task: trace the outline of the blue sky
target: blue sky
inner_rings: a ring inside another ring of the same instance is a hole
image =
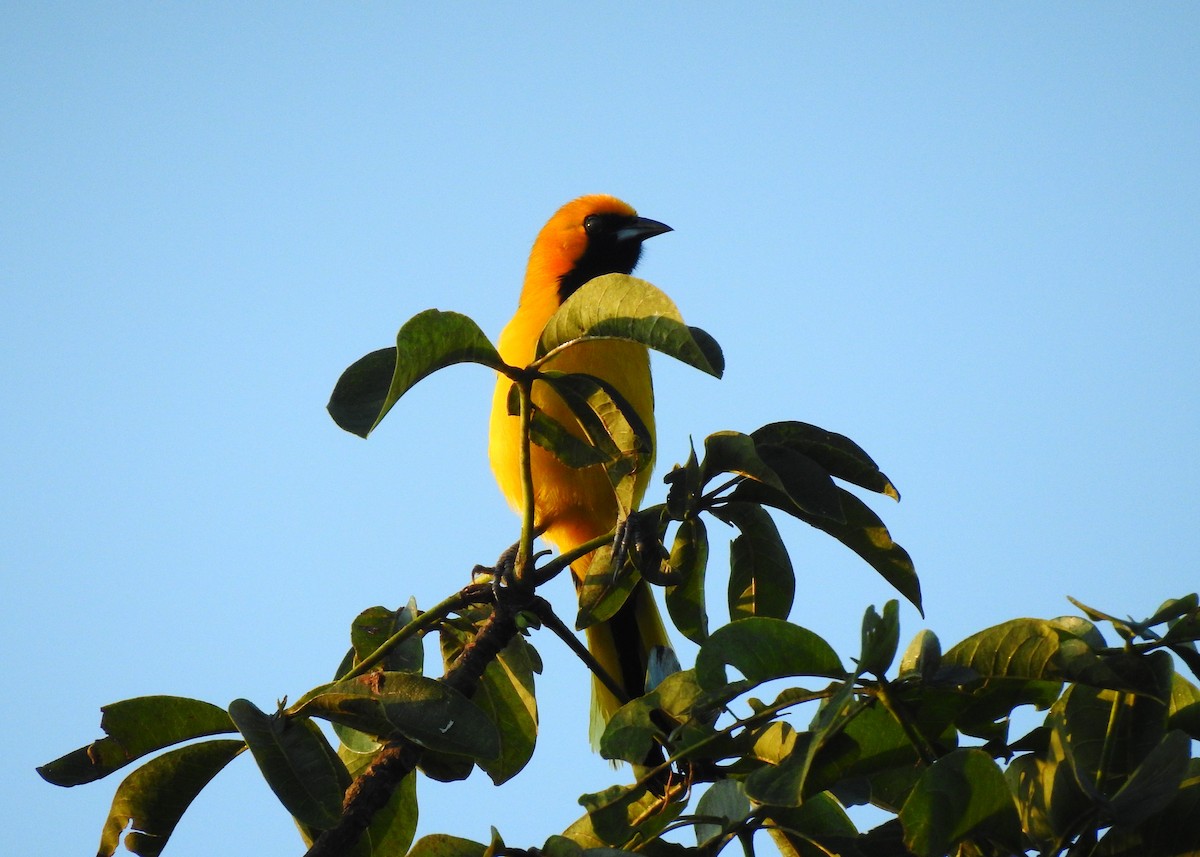
[[[430,306],[466,312],[494,336],[513,311],[531,238],[557,206],[580,193],[613,192],[677,231],[649,242],[640,270],[726,348],[724,381],[656,360],[660,469],[686,456],[689,436],[801,418],[859,441],[899,486],[904,501],[873,503],[917,563],[928,618],[903,609],[903,638],[929,626],[948,644],[1006,618],[1069,613],[1068,594],[1105,609],[1143,615],[1200,584],[1189,539],[1200,513],[1196,418],[1200,395],[1200,12],[1194,4],[811,4],[599,6],[553,5],[42,4],[9,4],[0,12],[2,372],[6,401],[0,444],[9,505],[0,522],[3,581],[3,796],[27,854],[80,853],[94,846],[117,780],[65,791],[42,784],[31,768],[98,736],[99,705],[140,694],[177,693],[224,704],[245,695],[264,708],[328,679],[346,648],[350,620],[371,604],[435,603],[515,538],[517,524],[492,483],[484,448],[492,377],[479,367],[455,367],[420,384],[367,443],[337,430],[323,410],[333,383],[346,364],[391,340],[402,321]],[[573,797],[611,782],[606,764],[586,754],[586,683],[556,642],[538,639],[547,667],[539,685],[544,729],[537,759],[510,787],[494,793],[478,775],[463,785],[422,789],[422,828],[484,839],[495,822],[513,845],[536,845],[579,815]],[[299,840],[247,757],[230,766],[185,815],[167,854],[198,855],[241,841],[261,855],[299,854]],[[862,610],[893,595],[870,569],[826,537],[783,523],[802,588],[792,618],[854,655]],[[550,595],[572,613],[564,581]]]

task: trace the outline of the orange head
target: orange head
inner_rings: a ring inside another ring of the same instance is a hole
[[[644,240],[671,230],[669,226],[654,220],[638,217],[636,211],[625,202],[609,195],[588,195],[571,201],[558,210],[541,230],[534,243],[529,260],[522,300],[527,296],[545,299],[547,290],[555,289],[556,303],[560,304],[587,281],[607,273],[631,273],[639,260]]]

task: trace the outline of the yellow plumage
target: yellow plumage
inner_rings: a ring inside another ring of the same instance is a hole
[[[642,240],[668,230],[665,225],[638,217],[630,206],[612,197],[596,195],[573,200],[558,211],[542,229],[533,245],[518,309],[501,334],[498,351],[507,364],[523,367],[533,360],[540,332],[570,291],[590,278],[606,273],[629,273],[637,261]],[[609,532],[617,521],[618,507],[610,481],[600,465],[573,470],[544,449],[531,446],[536,521],[545,539],[562,552]],[[648,585],[642,582],[613,620],[587,629],[589,651],[630,696],[642,695],[648,654],[656,647],[670,645]],[[592,374],[612,384],[630,403],[654,435],[653,397],[648,351],[636,343],[600,339],[573,346],[556,355],[545,369]],[[522,497],[519,462],[520,434],[519,418],[509,415],[507,405],[511,380],[500,375],[495,389],[490,423],[489,456],[500,490],[518,512]],[[579,436],[584,434],[568,408],[546,385],[534,383],[533,405]],[[593,682],[593,725],[603,725],[619,705],[615,696]],[[650,477],[649,464],[638,474],[634,502],[639,502]],[[591,559],[589,554],[571,567],[577,581],[585,574]]]

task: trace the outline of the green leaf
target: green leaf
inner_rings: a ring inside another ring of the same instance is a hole
[[[905,845],[920,857],[941,857],[959,843],[969,839],[995,842],[1013,853],[1021,851],[1021,830],[1017,810],[1000,768],[990,756],[978,749],[956,750],[939,759],[922,774],[900,813]]]
[[[347,725],[373,736],[384,738],[397,733],[433,750],[485,761],[496,759],[500,753],[499,735],[487,715],[467,698],[440,682],[426,677],[394,672],[373,672],[352,680],[331,683],[306,694],[293,708],[294,715],[319,717]]]
[[[361,612],[351,625],[351,641],[355,656],[355,665],[362,662],[400,630],[412,622],[416,615],[415,601],[396,611],[379,605]],[[423,647],[419,636],[412,636],[391,649],[378,667],[384,671],[420,674],[423,668]]]
[[[578,801],[587,811],[586,821],[582,818],[564,832],[564,836],[587,848],[589,835],[605,845],[622,846],[636,835],[643,841],[656,836],[679,815],[686,804],[684,786],[676,784],[666,790],[666,794],[658,794],[644,785],[613,786],[601,792],[581,796]]]
[[[782,677],[803,675],[844,678],[846,673],[835,651],[821,637],[806,629],[779,619],[764,617],[752,617],[733,622],[715,631],[697,653],[695,670],[700,686],[706,690],[715,690],[729,683],[726,666],[735,667],[748,681],[759,682]]]
[[[1200,852],[1200,824],[1195,823],[1200,814],[1200,758],[1189,761],[1185,779],[1167,807],[1132,827],[1116,825],[1101,840],[1094,854],[1099,857],[1193,857]]]
[[[865,776],[873,777],[882,772],[900,769],[911,769],[919,761],[919,755],[903,728],[881,704],[875,703],[856,707],[853,717],[841,728],[840,733],[826,741],[813,758],[804,783],[806,795],[826,790],[846,781]]]
[[[899,668],[899,674],[902,678],[912,674],[918,674],[925,679],[930,679],[935,675],[941,665],[942,657],[940,642],[935,634],[927,629],[923,629],[912,640],[902,656]]]
[[[101,707],[101,727],[107,736],[38,768],[38,772],[46,781],[59,786],[73,786],[97,780],[149,753],[174,744],[200,737],[237,731],[224,709],[203,701],[181,697],[160,695],[134,698]]]
[[[860,672],[883,677],[895,657],[899,640],[899,623],[898,602],[893,599],[885,604],[882,617],[878,614],[873,606],[869,607],[864,615],[861,634],[862,654],[859,664]]]
[[[889,532],[877,515],[856,496],[837,487],[844,523],[808,513],[788,497],[760,483],[748,481],[739,484],[729,496],[729,500],[761,503],[779,509],[832,536],[856,553],[923,614],[920,585],[912,560],[904,549],[892,540]]]
[[[304,825],[323,831],[335,826],[340,818],[344,792],[349,780],[348,774],[317,726],[309,720],[266,714],[248,700],[239,699],[230,704],[229,714],[245,739],[266,781],[288,812]]]
[[[581,630],[612,618],[624,603],[641,578],[628,562],[619,570],[613,569],[612,546],[603,546],[592,553],[589,566],[577,589],[579,609],[576,618],[576,629]]]
[[[767,830],[783,857],[828,857],[832,854],[857,854],[853,841],[859,836],[857,829],[837,800],[827,793],[820,793],[808,798],[800,807],[765,807],[764,818],[770,822]]]
[[[681,522],[675,535],[670,554],[669,563],[671,574],[682,578],[682,583],[665,587],[665,600],[668,612],[677,629],[695,643],[702,644],[708,636],[708,623],[704,587],[709,549],[706,528],[702,520],[698,518],[688,518]]]
[[[769,444],[757,444],[751,436],[731,431],[720,431],[705,438],[705,456],[701,466],[701,478],[706,483],[719,473],[730,473],[742,475],[786,496],[799,508],[812,515],[838,521],[844,520],[838,491],[828,473],[813,460],[787,447]]]
[[[725,779],[714,783],[700,798],[696,807],[696,813],[699,817],[721,819],[721,824],[710,821],[698,822],[695,826],[696,844],[701,845],[718,836],[726,829],[741,823],[750,814],[751,806],[741,783],[731,779]]]
[[[635,506],[637,488],[642,482],[638,476],[647,472],[654,459],[654,435],[634,408],[612,384],[589,374],[546,372],[541,380],[552,388],[577,419],[589,443],[599,453],[605,456],[604,467],[615,492],[621,509],[627,514]]]
[[[539,340],[535,365],[541,365],[558,350],[583,339],[614,338],[637,342],[719,378],[724,370],[723,355],[713,338],[702,331],[687,327],[673,302],[661,291],[646,281],[620,274],[607,274],[586,283],[564,303],[546,325]]]
[[[651,692],[624,705],[609,720],[600,739],[599,752],[606,759],[627,761],[633,764],[640,764],[646,759],[651,750],[656,738],[665,738],[663,720],[657,712],[663,712],[668,719],[682,723],[695,716],[694,705],[703,696],[693,670],[674,672],[662,680]],[[704,734],[711,734],[712,728],[706,721]]]
[[[531,416],[530,429],[530,441],[550,452],[560,461],[569,467],[577,469],[598,464],[606,464],[615,459],[611,456],[586,440],[581,439],[571,432],[561,423],[553,419],[540,410],[535,410]]]
[[[142,857],[156,857],[161,853],[180,818],[197,795],[246,746],[241,740],[214,740],[189,745],[160,755],[133,771],[118,787],[102,833],[99,849],[99,857],[112,857],[120,843],[122,834],[128,827],[133,828],[125,838],[126,849]]]
[[[1195,740],[1200,740],[1200,689],[1178,673],[1173,673],[1172,678],[1172,690],[1169,706],[1169,715],[1168,728],[1182,730]]]
[[[1145,758],[1111,800],[1109,808],[1116,823],[1130,826],[1138,824],[1166,807],[1175,796],[1186,773],[1189,764],[1191,739],[1183,732],[1175,730],[1167,733],[1162,740]]]
[[[501,785],[521,771],[532,756],[537,738],[538,716],[534,685],[535,665],[531,647],[524,637],[517,635],[485,669],[482,679],[471,700],[489,717],[499,735],[500,751],[495,759],[481,760],[479,764],[496,785]],[[442,627],[441,640],[443,659],[447,666],[458,660],[465,645],[473,636],[447,624]]]
[[[755,802],[765,805],[797,807],[802,805],[808,795],[824,789],[809,788],[808,780],[815,761],[823,749],[837,739],[849,723],[862,713],[864,705],[854,703],[854,686],[852,681],[841,682],[836,692],[822,703],[809,732],[797,734],[793,749],[778,766],[767,766],[752,773],[746,780],[746,793]]]
[[[1200,607],[1200,596],[1195,592],[1178,599],[1167,599],[1151,617],[1145,620],[1144,624],[1150,626],[1177,619],[1196,612]]]
[[[1014,619],[981,631],[963,640],[945,653],[942,663],[968,667],[984,679],[1009,679],[1059,681],[1063,679],[1060,635],[1049,621],[1033,619]]]
[[[406,857],[483,857],[488,850],[487,845],[462,838],[443,834],[431,834],[418,840]]]
[[[865,451],[849,438],[804,422],[784,421],[768,424],[750,433],[756,444],[781,446],[802,454],[813,460],[833,476],[864,488],[900,500],[899,495],[894,486]]]
[[[395,349],[380,349],[365,356],[345,370],[336,385],[327,408],[334,421],[343,429],[364,438],[376,427],[395,403],[418,381],[437,370],[457,363],[474,362],[499,370],[504,364],[495,348],[472,319],[458,313],[429,309],[413,317],[398,331]]]
[[[680,522],[694,512],[700,499],[703,487],[701,471],[694,447],[689,438],[690,449],[688,458],[683,465],[676,465],[663,479],[669,485],[666,506],[669,517]]]
[[[1166,705],[1147,697],[1073,684],[1052,709],[1052,727],[1061,739],[1068,759],[1082,788],[1091,796],[1111,797],[1159,743],[1166,732]]]
[[[731,572],[728,587],[729,616],[733,621],[752,616],[762,616],[784,619],[790,614],[795,590],[795,575],[784,543],[769,513],[755,504],[729,503],[713,511],[720,519],[737,527],[741,533],[730,545]]]

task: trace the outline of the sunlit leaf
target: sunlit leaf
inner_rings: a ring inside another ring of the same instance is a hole
[[[101,707],[101,728],[107,736],[38,768],[38,773],[47,781],[58,786],[73,786],[97,780],[147,754],[171,745],[198,737],[235,732],[236,728],[224,709],[203,701],[181,697],[160,695],[134,698]]]
[[[334,421],[343,429],[364,438],[375,428],[395,403],[418,381],[437,370],[458,363],[474,361],[497,370],[504,365],[497,351],[473,320],[458,313],[429,309],[413,317],[398,332],[395,348],[381,349],[365,356],[345,370],[336,385],[327,408]]]
[[[741,531],[730,547],[731,570],[728,586],[728,602],[731,621],[756,615],[784,619],[790,614],[795,591],[795,576],[786,547],[770,514],[755,504],[728,503],[713,512],[721,519],[736,526]]]
[[[640,580],[640,575],[627,563],[619,570],[614,570],[611,546],[604,546],[592,553],[589,567],[577,589],[579,609],[576,618],[576,630],[582,630],[595,624],[612,618],[624,603]]]
[[[686,804],[686,790],[682,784],[674,784],[661,795],[645,786],[613,786],[601,792],[580,796],[579,801],[587,811],[586,821],[582,818],[564,832],[564,836],[585,847],[593,847],[587,841],[592,837],[598,839],[600,844],[620,846],[636,835],[644,840],[657,835],[678,816]]]
[[[713,632],[697,654],[695,670],[700,686],[707,690],[714,690],[730,682],[726,667],[731,665],[748,680],[758,682],[782,677],[803,675],[843,678],[846,674],[836,653],[821,637],[806,629],[782,620],[766,617],[751,617],[731,623]]]
[[[180,818],[197,795],[246,745],[240,740],[214,740],[193,744],[170,751],[151,760],[128,775],[118,788],[102,833],[99,850],[100,857],[111,857],[119,846],[123,831],[130,829],[125,838],[126,849],[141,857],[156,857],[161,853]]]
[[[768,830],[774,843],[784,857],[829,857],[833,855],[858,853],[853,844],[859,832],[838,801],[825,792],[811,796],[800,807],[764,807],[764,817],[769,823]]]
[[[434,834],[423,837],[414,844],[406,857],[484,857],[488,847],[484,844],[461,838],[444,834]]]
[[[673,302],[661,291],[646,281],[622,274],[607,274],[586,283],[563,304],[544,328],[537,349],[538,365],[561,348],[579,340],[597,338],[618,338],[637,342],[717,377],[723,373],[724,361],[720,349],[710,335],[686,325]]]
[[[976,839],[995,842],[1014,852],[1021,850],[1021,829],[1017,811],[1001,770],[990,756],[978,749],[962,749],[941,757],[922,774],[900,813],[906,846],[920,857],[941,857],[963,840]]]

